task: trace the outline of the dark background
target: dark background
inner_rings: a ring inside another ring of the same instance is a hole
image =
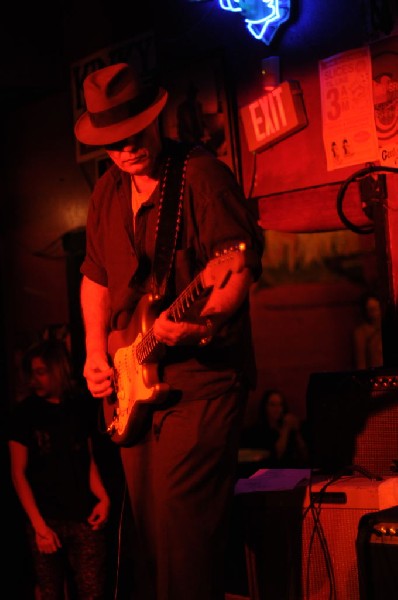
[[[18,394],[18,363],[21,351],[47,327],[67,324],[71,330],[75,363],[80,366],[84,357],[78,300],[79,268],[84,246],[84,229],[88,200],[101,165],[95,160],[77,163],[70,68],[77,61],[148,31],[153,31],[156,45],[156,75],[162,83],[171,85],[179,67],[221,56],[238,177],[258,213],[262,228],[289,234],[300,232],[316,234],[347,229],[337,216],[336,200],[340,185],[364,164],[328,172],[323,148],[318,61],[349,49],[369,46],[374,55],[382,43],[397,51],[397,6],[395,0],[333,0],[292,0],[291,17],[278,31],[270,46],[251,37],[239,15],[221,10],[216,0],[199,1],[179,0],[111,3],[91,0],[83,2],[53,2],[49,8],[39,4],[9,5],[0,26],[2,188],[0,210],[0,336],[3,418]],[[376,220],[376,234],[359,235],[361,275],[355,278],[345,276],[326,281],[315,278],[268,286],[252,291],[253,327],[260,381],[252,396],[247,419],[252,418],[260,395],[265,387],[283,388],[294,411],[305,418],[308,378],[313,372],[350,370],[353,365],[351,333],[361,316],[359,299],[368,286],[376,287],[382,299],[384,326],[396,336],[397,265],[395,256],[397,225],[390,210],[386,223],[384,211]],[[270,56],[280,57],[280,79],[299,81],[308,120],[307,127],[255,156],[248,151],[238,109],[262,95],[261,61]],[[19,582],[26,566],[20,550],[10,554],[10,574]],[[395,338],[385,335],[385,350],[390,366],[396,367]],[[360,197],[353,193],[354,215],[362,222],[369,222],[362,213]],[[397,193],[396,175],[388,178],[389,201],[393,203]],[[275,206],[284,204],[278,219]]]

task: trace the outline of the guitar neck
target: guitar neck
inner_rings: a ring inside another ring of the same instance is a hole
[[[199,298],[205,289],[203,282],[202,272],[200,273],[179,296],[171,305],[168,310],[168,316],[175,322],[181,321],[183,317],[192,304]]]
[[[201,271],[170,306],[166,312],[172,321],[177,322],[181,321],[187,311],[197,299],[201,296],[205,289],[203,277],[203,273]],[[136,356],[139,363],[143,363],[156,354],[161,344],[155,337],[153,331],[153,327],[151,327],[142,338],[136,348]]]

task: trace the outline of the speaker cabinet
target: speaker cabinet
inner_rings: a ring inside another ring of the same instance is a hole
[[[311,467],[319,469],[325,473],[331,474],[347,470],[352,465],[356,465],[376,476],[387,476],[395,474],[398,457],[398,373],[386,368],[377,368],[352,372],[324,372],[311,374],[307,390],[307,411],[308,437]]]
[[[345,477],[332,483],[322,480],[307,490],[303,516],[302,541],[302,598],[306,600],[356,600],[360,599],[356,546],[358,527],[361,518],[365,515],[379,510],[384,503],[382,482],[356,476]]]

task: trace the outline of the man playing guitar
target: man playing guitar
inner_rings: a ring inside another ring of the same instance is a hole
[[[86,336],[86,359],[84,372],[91,395],[102,398],[113,416],[108,421],[108,432],[119,445],[133,514],[133,593],[135,600],[224,600],[223,572],[228,520],[235,480],[240,432],[249,389],[255,385],[255,364],[251,333],[249,298],[250,285],[260,276],[263,238],[241,189],[228,166],[202,147],[189,148],[161,136],[159,118],[168,96],[163,87],[144,87],[131,67],[122,62],[93,72],[83,82],[87,110],[75,123],[75,136],[83,144],[104,147],[113,164],[97,182],[90,201],[87,223],[87,246],[82,268],[81,303]],[[136,407],[145,406],[144,417],[136,419]]]

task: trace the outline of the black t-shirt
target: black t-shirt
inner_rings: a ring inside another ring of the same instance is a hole
[[[28,463],[26,473],[40,511],[45,518],[58,518],[76,520],[86,520],[96,500],[89,487],[89,471],[90,457],[88,447],[88,439],[94,429],[96,416],[94,405],[84,396],[69,397],[59,404],[54,404],[32,394],[17,404],[11,413],[8,432],[8,439],[21,443],[28,448]]]

